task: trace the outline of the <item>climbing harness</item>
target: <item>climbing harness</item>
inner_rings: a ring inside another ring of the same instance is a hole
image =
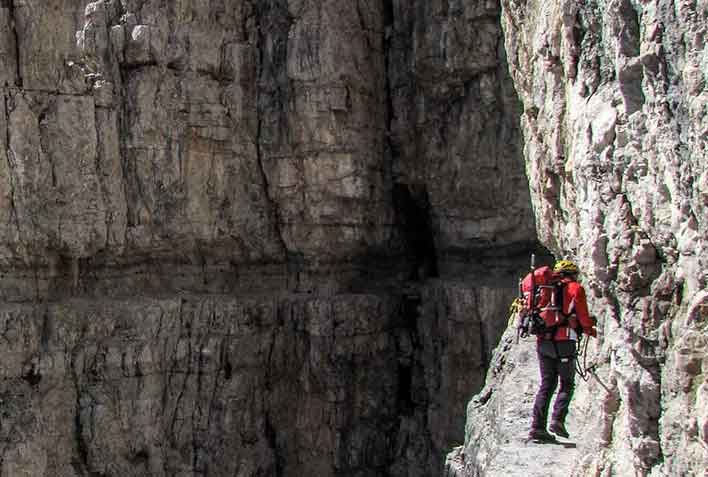
[[[594,363],[589,366],[587,364],[587,351],[589,340],[584,338],[581,334],[577,343],[577,351],[575,357],[575,364],[576,372],[583,381],[587,381],[589,377],[590,373],[594,372],[596,366]],[[581,362],[581,357],[582,359],[582,365]]]
[[[609,394],[613,394],[612,392],[599,377],[596,372],[597,366],[595,363],[587,364],[587,351],[589,340],[585,339],[580,334],[577,346],[577,352],[575,356],[575,362],[576,372],[583,381],[587,382],[590,376],[594,377],[600,386]],[[582,358],[582,365],[579,363]]]

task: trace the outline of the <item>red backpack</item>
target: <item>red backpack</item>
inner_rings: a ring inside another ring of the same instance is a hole
[[[555,274],[549,266],[542,266],[527,274],[520,283],[520,295],[522,299],[522,306],[519,312],[520,322],[518,326],[518,331],[521,337],[525,337],[530,334],[537,335],[545,334],[568,323],[562,312],[562,284],[559,275]]]

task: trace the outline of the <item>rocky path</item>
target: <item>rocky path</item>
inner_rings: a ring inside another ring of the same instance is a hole
[[[572,409],[567,424],[571,439],[559,439],[558,444],[541,444],[529,442],[527,438],[534,398],[540,380],[533,339],[522,340],[516,344],[514,334],[509,329],[502,340],[485,388],[469,405],[466,446],[457,448],[448,456],[447,473],[449,477],[473,476],[566,477],[572,474],[574,466],[582,457],[576,444],[579,422],[583,417]],[[584,386],[583,381],[578,381],[577,386]]]

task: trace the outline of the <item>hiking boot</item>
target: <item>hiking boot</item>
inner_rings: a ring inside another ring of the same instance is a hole
[[[556,437],[549,433],[544,429],[538,429],[532,428],[529,434],[529,440],[540,442],[556,442]]]
[[[566,429],[564,424],[562,422],[556,421],[552,421],[550,425],[549,429],[552,433],[564,438],[568,438],[569,434]]]

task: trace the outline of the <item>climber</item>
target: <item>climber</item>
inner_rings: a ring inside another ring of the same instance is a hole
[[[592,319],[589,315],[584,288],[576,281],[579,271],[577,265],[570,260],[560,260],[554,265],[553,272],[556,283],[556,289],[553,300],[539,311],[546,325],[545,329],[537,335],[537,353],[540,367],[541,383],[535,398],[532,422],[529,439],[542,442],[552,442],[556,439],[546,429],[548,411],[551,398],[560,380],[560,388],[554,404],[549,430],[555,435],[567,438],[569,434],[564,426],[574,388],[576,342],[580,333],[595,337],[597,333]]]

